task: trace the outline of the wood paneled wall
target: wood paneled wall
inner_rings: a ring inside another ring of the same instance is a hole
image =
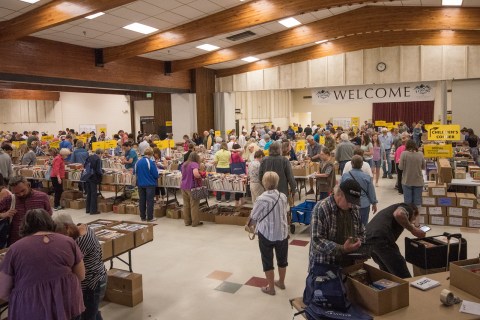
[[[200,132],[214,128],[214,103],[215,81],[215,70],[203,68],[192,70],[192,92],[196,93],[197,113],[197,130]]]
[[[129,89],[134,90],[137,85],[149,91],[178,92],[186,92],[190,87],[190,76],[188,71],[174,73],[170,75],[164,75],[164,62],[143,58],[134,58],[116,61],[108,64],[103,67],[96,67],[94,59],[94,49],[51,41],[32,37],[28,37],[12,43],[0,43],[0,56],[2,60],[0,67],[0,80],[5,80],[10,75],[33,76],[49,78],[44,80],[51,84],[64,85],[75,81],[82,81],[80,86],[98,88],[105,84],[117,84],[117,89]]]
[[[171,94],[160,93],[156,93],[153,95],[154,105],[154,116],[155,124],[159,131],[161,139],[166,133],[171,132],[172,127],[166,127],[166,121],[172,121],[172,113]]]
[[[58,92],[41,91],[31,90],[21,90],[17,89],[5,90],[0,89],[0,99],[5,99],[36,100],[59,101],[60,97],[60,93]]]

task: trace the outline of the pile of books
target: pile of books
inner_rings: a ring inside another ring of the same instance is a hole
[[[99,230],[95,233],[97,237],[102,239],[103,240],[111,240],[119,238],[124,236],[125,234],[118,232],[114,230],[104,229],[100,230]]]
[[[148,225],[144,224],[126,223],[122,223],[111,227],[113,229],[127,231],[133,232],[139,230],[143,229],[148,227]]]
[[[247,176],[245,175],[216,174],[210,174],[207,178],[207,185],[210,190],[214,191],[216,190],[234,192],[245,192],[246,190]]]

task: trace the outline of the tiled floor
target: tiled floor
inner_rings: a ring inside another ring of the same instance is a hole
[[[261,293],[258,287],[265,277],[263,272],[257,240],[250,241],[242,227],[209,223],[197,228],[185,227],[182,220],[162,218],[156,221],[158,225],[154,227],[154,241],[132,251],[134,272],[143,274],[143,303],[132,308],[110,303],[103,303],[101,309],[104,320],[123,320],[138,319],[159,320],[176,319],[210,320],[223,319],[287,320],[292,319],[293,313],[288,300],[302,295],[307,271],[310,227],[297,227],[296,233],[292,235],[286,281],[287,290],[277,290],[275,296],[269,296]],[[379,210],[404,199],[394,189],[394,180],[381,179],[377,192]],[[87,222],[98,218],[140,221],[139,216],[108,213],[92,217],[79,210],[67,210],[77,222]],[[468,253],[469,257],[478,256],[479,230],[461,229],[469,244]],[[458,232],[460,228],[432,226],[431,236],[445,232]],[[412,237],[406,230],[398,241],[399,248],[404,251],[404,236]],[[113,266],[123,268],[117,260]]]

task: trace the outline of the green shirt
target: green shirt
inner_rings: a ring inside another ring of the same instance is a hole
[[[221,149],[215,153],[215,157],[214,159],[217,164],[216,165],[217,168],[229,168],[230,166],[231,152],[223,149]]]

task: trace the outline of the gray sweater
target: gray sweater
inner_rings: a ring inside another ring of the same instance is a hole
[[[31,151],[26,152],[22,158],[21,163],[23,165],[25,165],[32,166],[36,164],[36,156],[35,152],[30,150]]]
[[[402,184],[409,186],[422,187],[424,186],[424,183],[422,169],[425,169],[425,162],[423,153],[419,152],[405,151],[401,155],[399,165],[399,169],[403,170],[402,175]]]
[[[291,190],[296,190],[296,183],[292,171],[291,165],[289,161],[285,157],[281,156],[268,156],[263,159],[260,165],[259,176],[261,182],[266,171],[274,171],[279,175],[279,179],[278,190],[288,196],[288,184]]]
[[[12,166],[12,161],[9,155],[2,150],[0,148],[0,172],[4,178],[8,179],[8,178],[12,177],[13,173]]]

